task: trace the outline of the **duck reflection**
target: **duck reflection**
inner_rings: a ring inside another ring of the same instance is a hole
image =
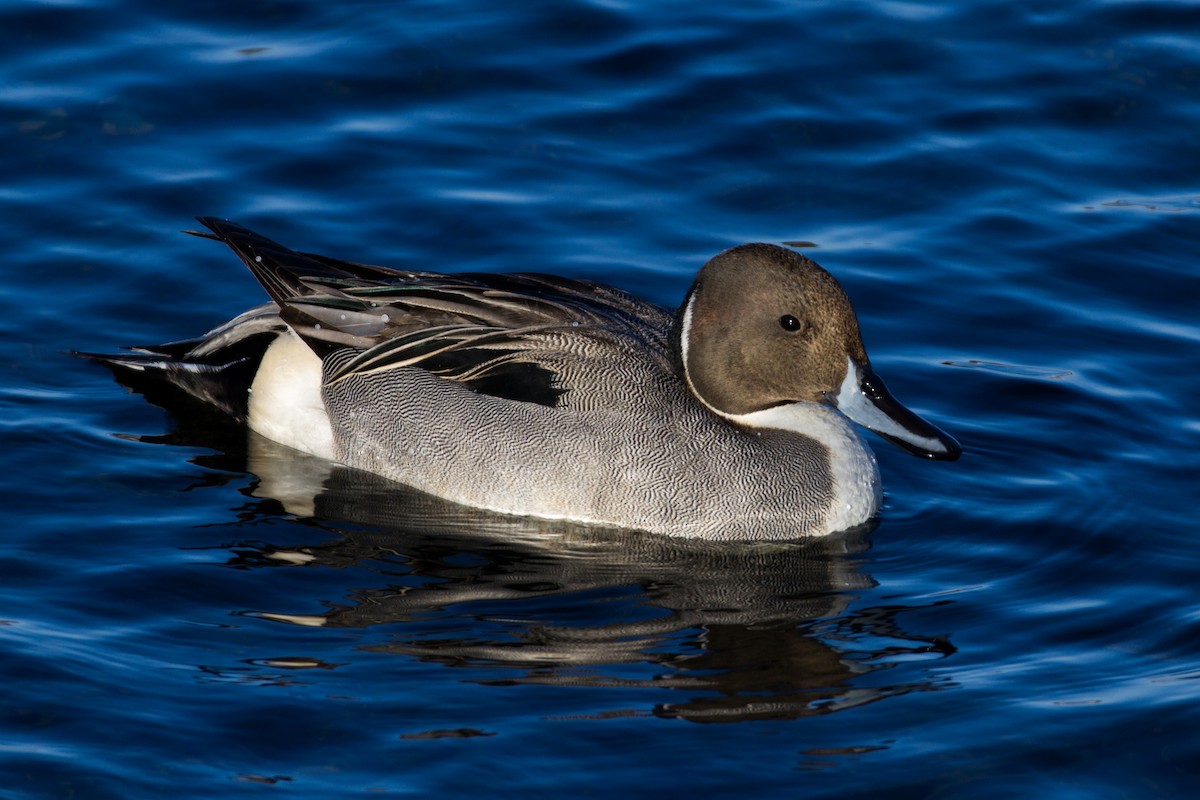
[[[317,615],[268,610],[257,615],[283,623],[334,628],[355,628],[435,619],[452,624],[421,624],[369,648],[457,667],[485,668],[482,682],[677,689],[681,700],[653,708],[655,715],[703,721],[798,717],[832,712],[898,694],[939,688],[932,679],[891,684],[877,675],[903,661],[942,657],[954,651],[948,641],[905,634],[897,620],[904,607],[851,610],[855,592],[875,585],[858,567],[867,542],[865,530],[798,544],[737,544],[702,542],[491,514],[451,504],[373,476],[302,455],[253,435],[247,453],[247,469],[259,478],[252,494],[280,502],[289,513],[312,520],[333,537],[323,544],[292,547],[256,545],[239,550],[240,565],[373,566],[384,584],[356,590],[347,602]],[[660,669],[647,678],[647,663]]]

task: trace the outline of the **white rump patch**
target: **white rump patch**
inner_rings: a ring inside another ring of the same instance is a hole
[[[252,430],[278,443],[327,459],[334,459],[332,428],[321,397],[322,367],[320,359],[290,328],[272,343],[265,354],[250,390],[248,424]]]

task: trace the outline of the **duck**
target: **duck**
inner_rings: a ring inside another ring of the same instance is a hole
[[[278,443],[476,509],[583,525],[720,541],[798,540],[861,528],[879,515],[883,494],[877,460],[855,424],[921,458],[953,462],[963,451],[953,437],[899,403],[871,367],[852,302],[834,276],[795,249],[755,242],[725,250],[704,263],[675,313],[600,282],[535,273],[450,273],[372,266],[290,249],[235,222],[199,216],[206,230],[186,232],[227,244],[260,283],[270,299],[199,337],[130,349],[118,355],[80,353],[124,374],[169,386]]]

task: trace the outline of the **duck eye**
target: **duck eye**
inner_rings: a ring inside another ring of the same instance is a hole
[[[800,330],[802,326],[801,322],[793,315],[788,314],[780,317],[779,322],[782,328],[787,331],[792,332]]]

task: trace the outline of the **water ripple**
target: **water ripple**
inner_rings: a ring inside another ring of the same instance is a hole
[[[5,790],[15,797],[234,797],[276,790],[313,798],[386,791],[468,797],[503,786],[523,795],[678,793],[849,796],[1191,796],[1198,652],[1194,486],[1200,463],[1196,242],[1195,132],[1200,126],[1200,57],[1187,32],[1200,20],[1189,3],[1074,0],[1039,8],[995,1],[712,5],[573,2],[495,5],[270,3],[227,6],[80,1],[7,4],[0,12],[0,103],[9,137],[0,152],[6,279],[0,295],[0,404],[8,530],[0,539],[0,676],[13,699],[0,722]],[[546,523],[488,518],[253,444],[237,426],[201,415],[166,416],[66,352],[190,337],[265,299],[249,274],[218,245],[178,234],[198,213],[237,218],[303,250],[415,268],[559,272],[616,283],[670,307],[711,254],[746,240],[793,242],[839,277],[854,301],[874,364],[902,400],[956,434],[966,450],[956,464],[927,464],[873,438],[887,493],[877,527],[813,547],[750,549],[602,537]]]

